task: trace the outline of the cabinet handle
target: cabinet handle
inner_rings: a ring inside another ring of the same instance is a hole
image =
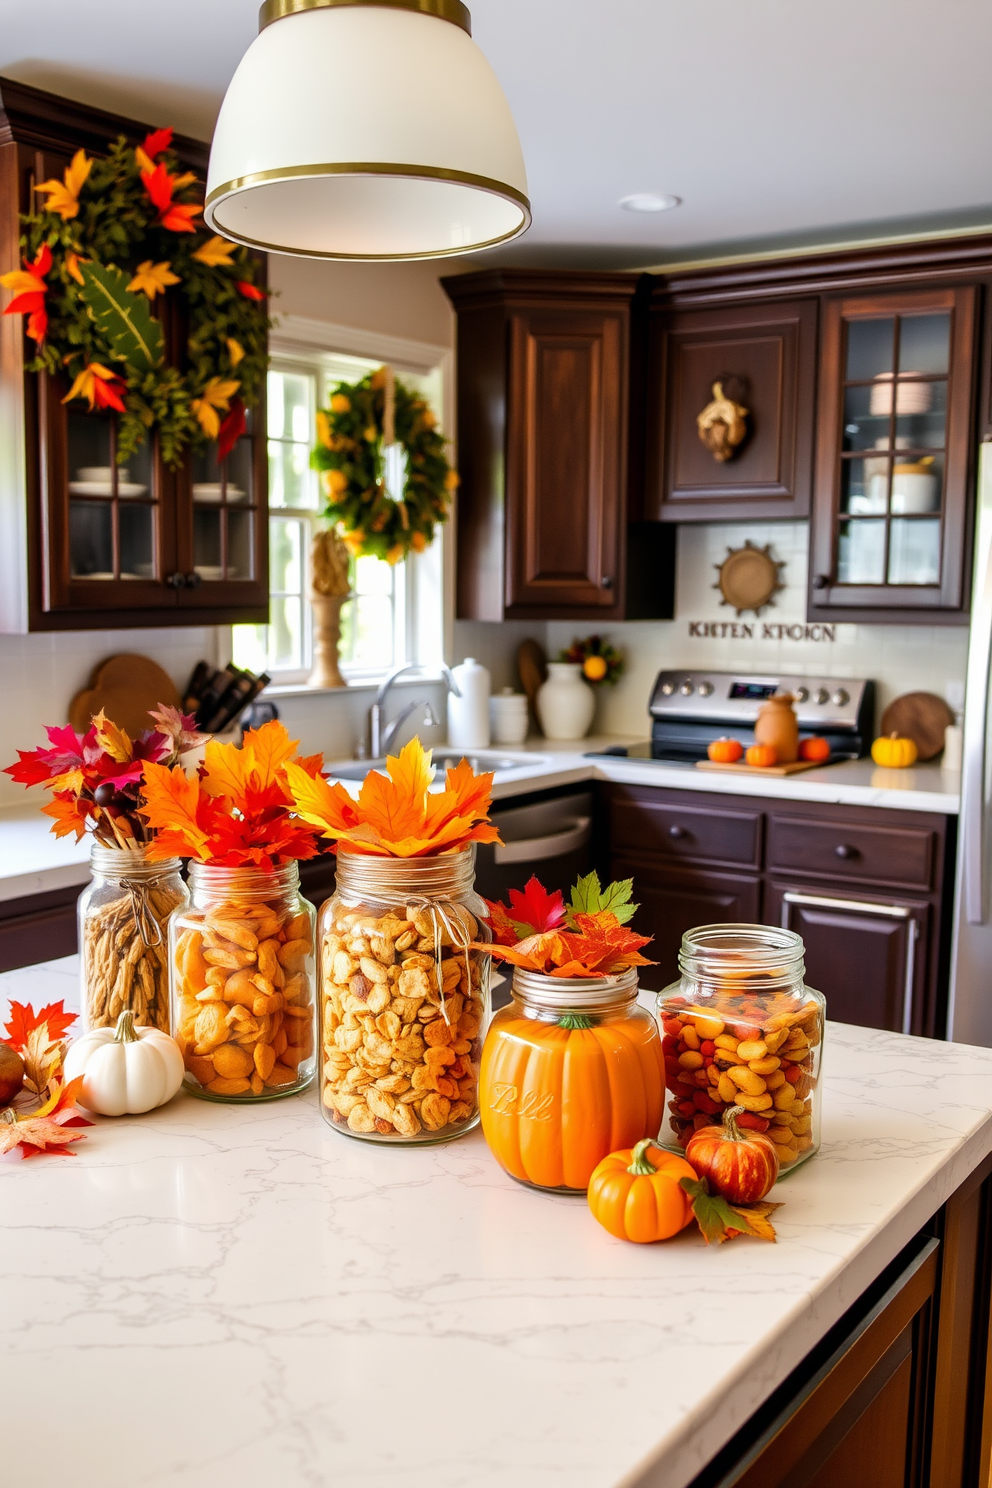
[[[604,576],[601,580],[601,587],[605,590],[611,590],[613,586],[613,580],[612,576]]]
[[[812,587],[816,590],[821,590],[831,587],[831,581],[829,575],[823,574],[817,574],[814,579]]]
[[[185,587],[186,579],[182,573],[174,572],[166,577],[165,583],[176,590]]]
[[[198,587],[202,581],[202,576],[194,570],[186,575],[184,581],[187,588],[194,589]]]
[[[689,835],[686,828],[678,824],[672,824],[669,829],[669,836],[674,839],[682,839]]]
[[[812,895],[788,891],[783,896],[783,909],[782,928],[788,928],[788,906],[794,904],[816,907],[847,910],[897,919],[910,919],[912,911],[904,906],[880,904],[871,902]]]
[[[911,1034],[912,1008],[915,973],[915,959],[916,945],[919,929],[916,919],[910,918],[907,927],[908,942],[907,947],[902,1026],[902,1034]]]
[[[859,852],[857,848],[848,844],[839,844],[834,848],[834,853],[837,858],[844,860],[848,860],[853,859],[859,856]]]

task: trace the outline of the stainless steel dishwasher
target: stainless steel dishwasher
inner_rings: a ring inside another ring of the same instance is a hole
[[[499,828],[504,845],[478,844],[475,889],[488,899],[504,899],[510,888],[522,888],[533,873],[549,891],[560,888],[566,895],[578,876],[592,869],[592,832],[593,794],[587,789],[560,793],[521,804],[495,802],[491,812],[491,819]]]

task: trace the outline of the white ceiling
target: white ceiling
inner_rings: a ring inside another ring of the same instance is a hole
[[[519,127],[530,180],[535,225],[510,253],[518,261],[634,266],[755,248],[992,222],[992,8],[986,0],[756,0],[746,5],[679,0],[472,0],[474,35],[502,81]],[[257,29],[255,0],[0,0],[0,73],[206,137],[229,77]],[[641,217],[618,209],[621,196],[642,191],[677,194],[684,204],[672,212]]]

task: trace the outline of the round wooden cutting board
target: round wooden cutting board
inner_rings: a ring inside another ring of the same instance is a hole
[[[905,694],[893,700],[883,712],[879,732],[883,737],[893,734],[912,739],[917,747],[919,759],[925,761],[932,759],[944,749],[944,729],[955,721],[955,715],[946,701],[937,695],[922,691]]]

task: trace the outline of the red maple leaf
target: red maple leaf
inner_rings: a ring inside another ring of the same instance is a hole
[[[174,131],[170,126],[152,131],[146,135],[143,146],[145,153],[153,160],[159,154],[169,149],[172,143]]]
[[[191,219],[202,211],[201,206],[194,204],[181,204],[173,201],[174,191],[180,183],[186,184],[184,178],[171,176],[163,162],[159,162],[153,171],[140,171],[141,180],[150,199],[158,212],[158,225],[170,231],[194,233],[196,229]]]
[[[556,928],[564,920],[566,911],[562,893],[557,890],[550,894],[533,875],[522,890],[509,889],[509,914],[521,936],[540,933]]]
[[[9,1020],[5,1029],[5,1041],[18,1052],[24,1048],[31,1033],[47,1023],[49,1039],[56,1043],[63,1038],[76,1019],[76,1014],[65,1012],[63,1000],[49,1005],[37,1012],[30,1006],[11,1001]]]
[[[244,298],[257,302],[265,301],[265,293],[252,283],[239,279],[236,283],[236,287]]]
[[[231,402],[229,410],[220,424],[217,439],[217,459],[222,462],[231,452],[240,436],[245,432],[247,426],[245,405],[240,397],[235,396]]]

